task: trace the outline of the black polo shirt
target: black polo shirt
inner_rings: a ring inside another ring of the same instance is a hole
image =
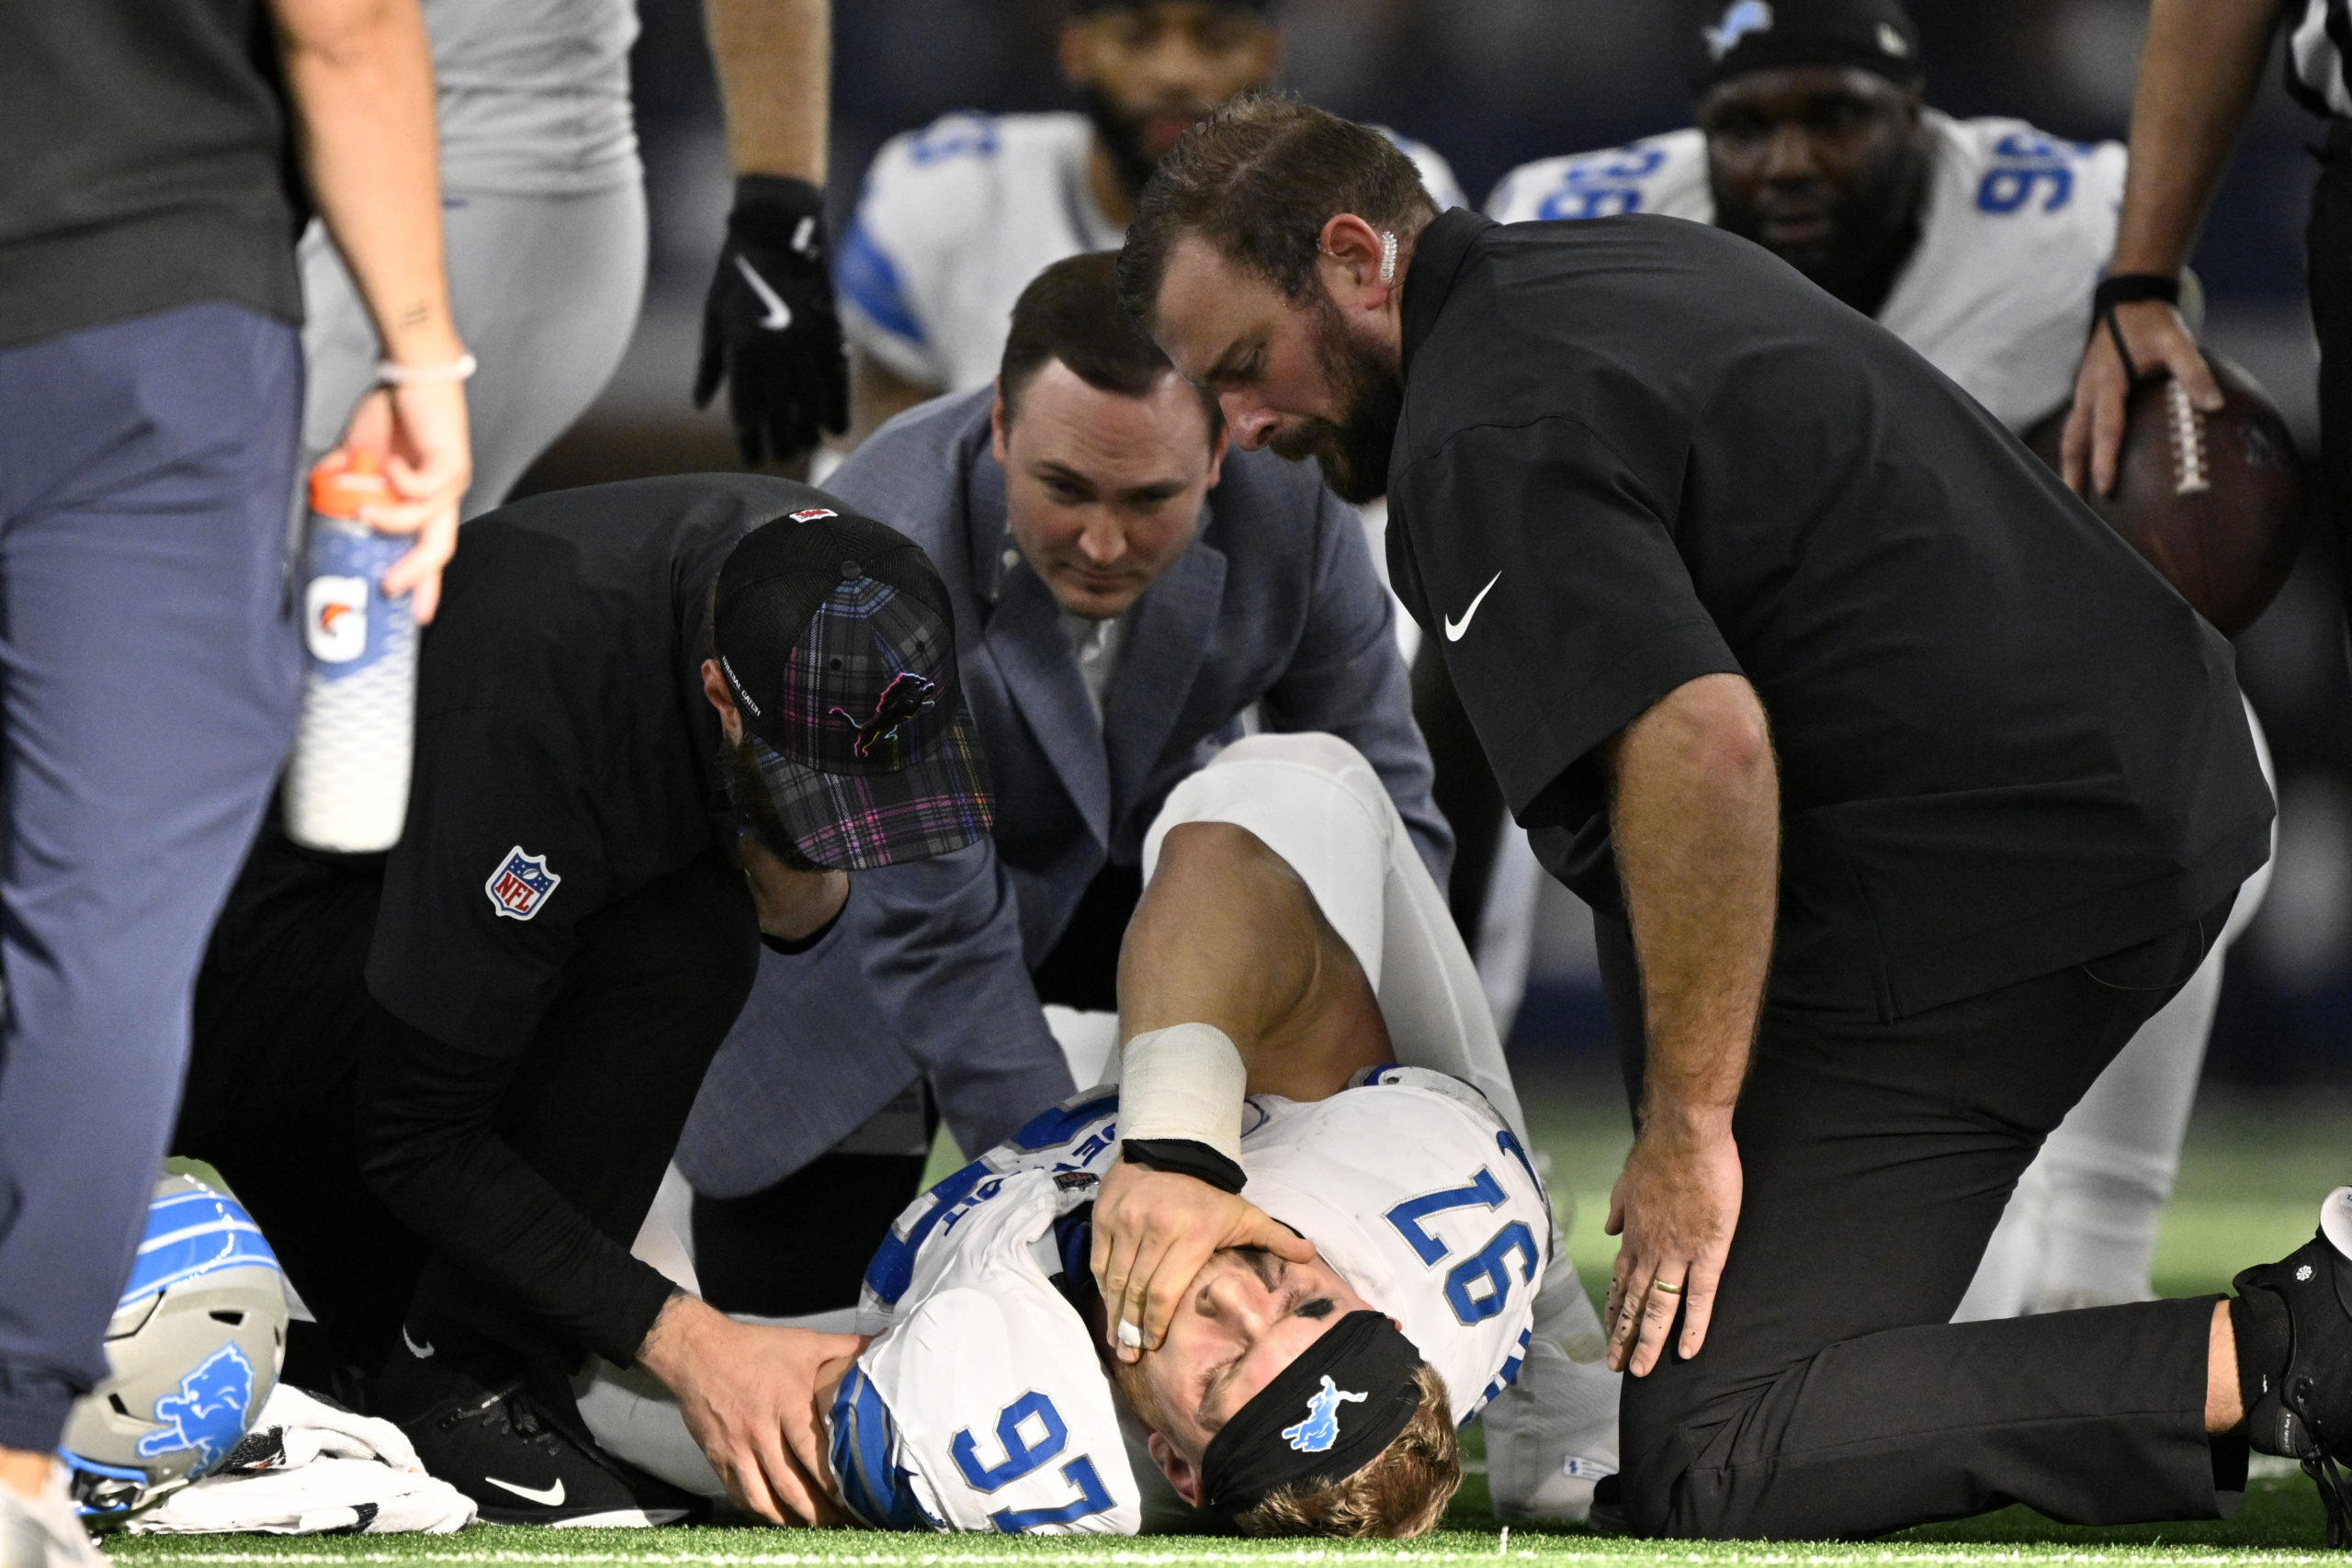
[[[1406,398],[1390,473],[1390,558],[1396,591],[1439,646],[1510,801],[1552,871],[1600,908],[1621,908],[1596,747],[1680,684],[1711,672],[1739,672],[1760,693],[1779,757],[1785,838],[1773,999],[1901,1016],[2101,955],[2185,924],[2220,902],[2266,858],[2271,807],[2242,713],[2230,646],[1995,420],[1915,352],[1758,247],[1705,225],[1651,216],[1505,227],[1457,209],[1420,237],[1402,301]]]
[[[754,475],[697,474],[605,485],[530,498],[467,524],[421,651],[413,784],[402,840],[389,854],[367,978],[372,995],[398,1019],[430,1037],[486,1056],[521,1055],[558,993],[582,920],[658,878],[684,868],[732,835],[712,766],[721,732],[699,679],[707,595],[726,556],[748,530],[801,507],[838,504],[806,486]],[[743,898],[744,942],[758,940],[750,899]]]

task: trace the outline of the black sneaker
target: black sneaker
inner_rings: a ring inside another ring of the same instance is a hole
[[[1620,1475],[1611,1474],[1599,1479],[1594,1487],[1587,1524],[1592,1532],[1600,1535],[1624,1536],[1632,1534],[1631,1523],[1623,1504],[1622,1481]]]
[[[2295,1459],[2316,1483],[2327,1516],[2326,1539],[2330,1548],[2352,1548],[2352,1481],[2342,1467],[2352,1464],[2352,1186],[2335,1189],[2322,1204],[2320,1227],[2312,1241],[2278,1263],[2246,1269],[2233,1283],[2241,1295],[2256,1288],[2270,1292],[2285,1303],[2290,1327],[2290,1349],[2284,1367],[2262,1373],[2260,1394],[2247,1413],[2249,1445],[2259,1452]]]
[[[474,1499],[482,1521],[498,1524],[588,1528],[646,1528],[706,1519],[711,1508],[707,1501],[628,1466],[599,1449],[574,1439],[544,1416],[519,1380],[469,1397],[457,1397],[401,1425],[425,1470]]]

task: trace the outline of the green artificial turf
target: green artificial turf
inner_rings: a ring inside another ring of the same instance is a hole
[[[2089,1530],[2052,1525],[2019,1508],[1870,1542],[1818,1543],[1656,1542],[1599,1536],[1576,1529],[1465,1527],[1459,1508],[1445,1529],[1408,1544],[1260,1541],[1218,1538],[946,1537],[709,1528],[647,1531],[533,1529],[479,1526],[449,1537],[146,1537],[117,1541],[108,1549],[118,1557],[164,1565],[503,1564],[628,1563],[792,1568],[796,1565],[903,1565],[1090,1562],[1154,1565],[1343,1562],[1347,1560],[1694,1565],[2120,1564],[2344,1564],[2347,1558],[2320,1550],[2320,1513],[2308,1483],[2298,1478],[2257,1482],[2238,1522]]]
[[[2114,1528],[2064,1527],[2019,1506],[1866,1542],[1804,1543],[1661,1542],[1609,1538],[1574,1528],[1497,1528],[1488,1507],[1476,1426],[1464,1436],[1469,1474],[1442,1531],[1406,1545],[1250,1541],[1207,1537],[1097,1538],[938,1537],[714,1528],[651,1531],[543,1530],[479,1526],[451,1537],[142,1537],[111,1540],[113,1555],[158,1564],[494,1564],[644,1563],[759,1568],[1080,1562],[1157,1565],[1378,1561],[1723,1565],[2094,1564],[2280,1565],[2309,1562],[2352,1568],[2352,1556],[2323,1551],[2323,1517],[2311,1483],[2273,1461],[2256,1478],[2236,1520]],[[2312,1234],[2318,1202],[2330,1187],[2352,1179],[2352,1154],[2343,1131],[2352,1121],[2352,1101],[2335,1096],[2256,1097],[2209,1092],[2198,1108],[2173,1202],[2164,1217],[2154,1267],[2156,1289],[2168,1296],[2222,1291],[2237,1269],[2290,1252]],[[1530,1100],[1535,1142],[1551,1161],[1554,1188],[1577,1197],[1570,1245],[1583,1280],[1599,1294],[1615,1248],[1603,1232],[1609,1188],[1629,1141],[1621,1097],[1606,1078]],[[940,1150],[940,1168],[952,1168],[953,1150]]]

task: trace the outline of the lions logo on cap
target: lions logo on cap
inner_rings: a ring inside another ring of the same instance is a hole
[[[900,724],[933,705],[936,682],[912,672],[901,671],[894,675],[878,698],[873,716],[862,722],[846,708],[833,705],[829,712],[847,722],[859,737],[853,746],[853,753],[861,760],[868,757],[875,744],[895,738]]]
[[[1309,1398],[1307,1418],[1282,1430],[1281,1434],[1294,1450],[1313,1453],[1328,1451],[1340,1437],[1337,1412],[1341,1402],[1363,1403],[1369,1397],[1366,1393],[1340,1391],[1328,1373],[1321,1377],[1321,1389]]]
[[[1720,62],[1747,34],[1771,30],[1774,23],[1773,8],[1766,0],[1736,0],[1724,15],[1720,24],[1702,29],[1712,58]]]

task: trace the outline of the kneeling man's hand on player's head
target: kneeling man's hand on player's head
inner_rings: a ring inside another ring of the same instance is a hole
[[[1317,1258],[1313,1245],[1244,1199],[1190,1176],[1143,1168],[1121,1159],[1105,1175],[1094,1210],[1091,1264],[1106,1309],[1105,1331],[1114,1352],[1122,1361],[1135,1361],[1143,1350],[1160,1348],[1184,1294],[1214,1253],[1229,1248],[1260,1248],[1291,1263],[1307,1264]]]

